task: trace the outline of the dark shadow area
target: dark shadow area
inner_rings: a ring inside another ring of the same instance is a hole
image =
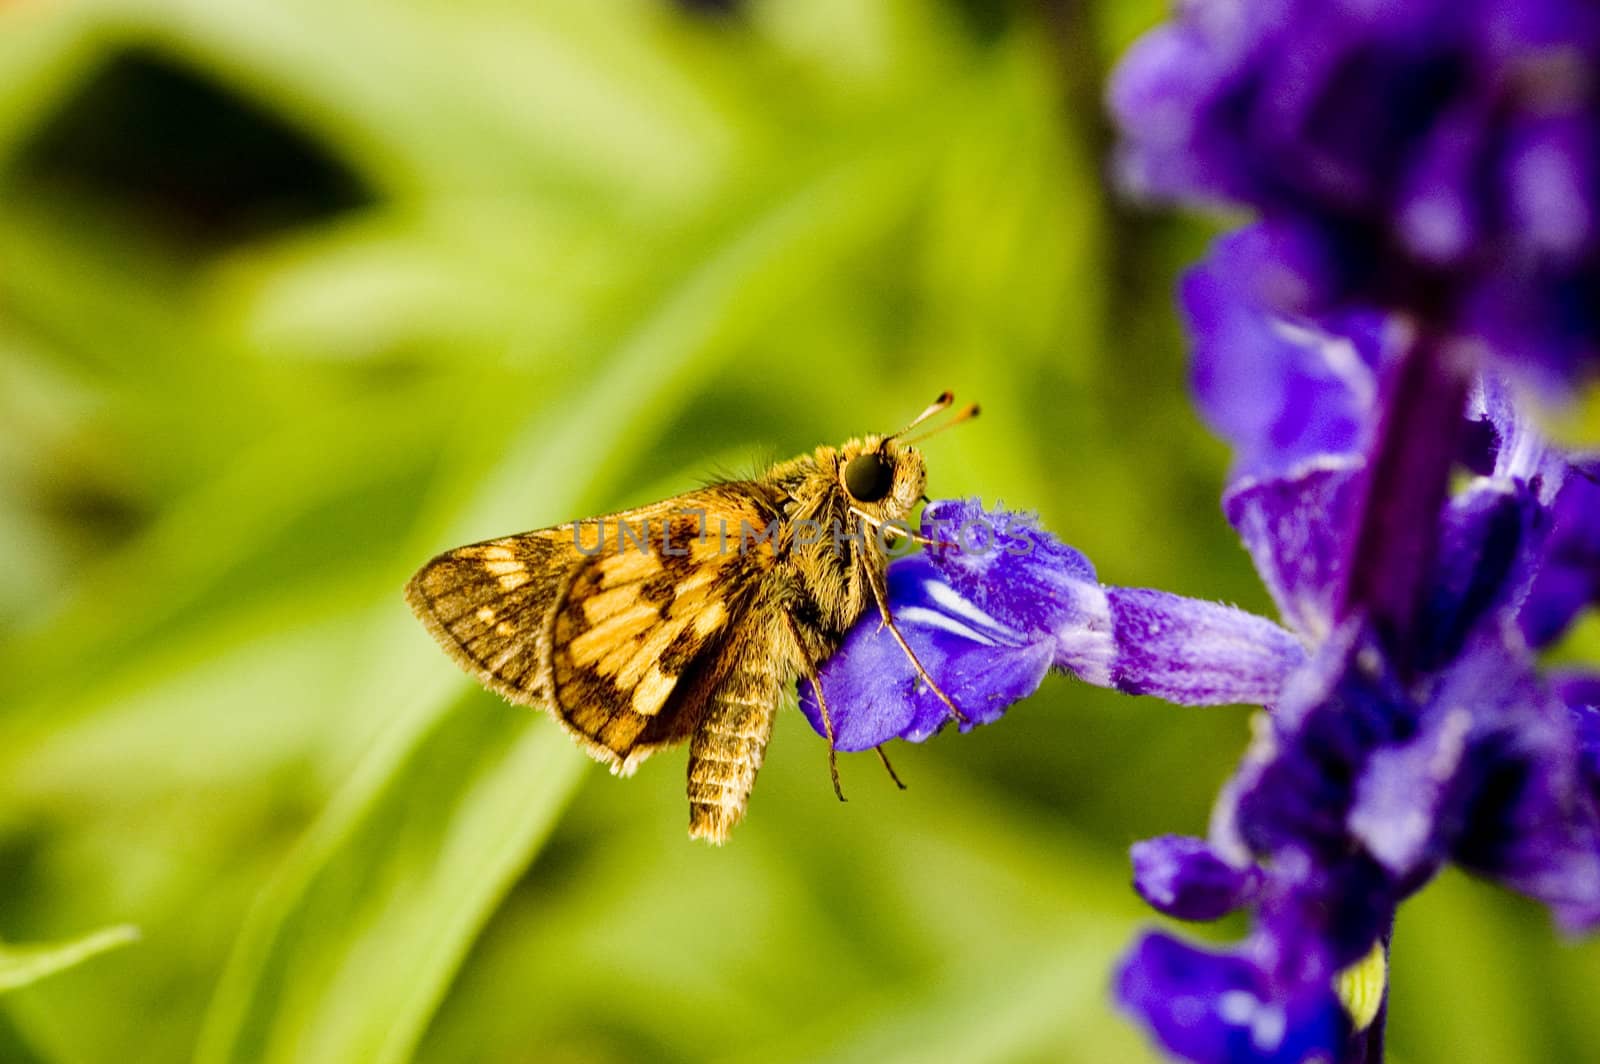
[[[377,196],[358,174],[321,144],[250,99],[167,56],[148,49],[130,49],[113,57],[40,127],[18,155],[12,169],[21,186],[57,191],[94,201],[178,240],[216,247],[309,223],[371,203]]]

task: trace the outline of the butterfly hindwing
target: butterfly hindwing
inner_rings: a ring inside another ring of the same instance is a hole
[[[514,702],[532,705],[545,704],[551,696],[548,665],[550,616],[562,596],[572,563],[556,529],[465,545],[433,558],[405,586],[408,604],[451,657],[486,686]]]

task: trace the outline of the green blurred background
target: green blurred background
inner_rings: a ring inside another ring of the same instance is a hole
[[[0,5],[0,889],[0,958],[75,959],[16,949],[131,923],[141,939],[0,996],[0,1061],[1137,1061],[1153,1057],[1108,1001],[1108,971],[1147,914],[1127,888],[1126,846],[1150,833],[1203,830],[1211,799],[1244,745],[1249,710],[1183,710],[1055,678],[998,726],[892,751],[911,790],[897,794],[870,755],[844,761],[845,806],[830,793],[823,744],[792,710],[783,714],[747,821],[723,851],[687,841],[681,753],[659,756],[628,782],[592,764],[545,719],[476,690],[440,653],[401,603],[400,585],[428,555],[455,544],[648,501],[737,469],[901,422],[944,387],[984,404],[984,418],[929,443],[930,492],[1025,504],[1098,562],[1102,578],[1271,609],[1216,505],[1227,456],[1188,408],[1170,285],[1210,235],[1202,223],[1120,208],[1105,190],[1101,83],[1116,53],[1162,14],[1158,4],[933,0],[756,0],[736,14],[665,0],[105,0],[11,0]],[[1404,911],[1398,931],[1390,1044],[1398,1062],[1600,1060],[1593,1011],[1600,947],[1562,945],[1533,905],[1450,874]]]

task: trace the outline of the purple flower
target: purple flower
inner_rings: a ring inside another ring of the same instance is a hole
[[[1358,452],[1367,444],[1378,403],[1378,372],[1385,361],[1392,360],[1396,328],[1381,314],[1359,311],[1344,313],[1328,324],[1267,314],[1239,294],[1274,287],[1260,272],[1278,268],[1264,228],[1252,226],[1219,240],[1208,260],[1185,275],[1179,297],[1195,338],[1190,375],[1198,408],[1214,429],[1237,446],[1234,475],[1275,475],[1310,457]]]
[[[1600,304],[1589,295],[1600,285],[1600,11],[1585,0],[1183,0],[1174,19],[1145,35],[1122,60],[1112,78],[1108,98],[1122,135],[1115,169],[1124,187],[1144,197],[1252,207],[1260,213],[1264,264],[1256,273],[1257,296],[1281,312],[1321,311],[1351,303],[1409,312],[1478,342],[1502,365],[1551,386],[1600,373]]]
[[[1357,1060],[1382,1030],[1353,1022],[1333,991],[1337,977],[1387,942],[1397,907],[1449,861],[1545,902],[1566,929],[1600,927],[1600,677],[1587,674],[1541,677],[1526,632],[1552,639],[1600,586],[1600,529],[1596,528],[1591,466],[1568,460],[1517,417],[1509,389],[1492,376],[1475,384],[1456,434],[1465,483],[1436,510],[1414,628],[1400,640],[1342,598],[1372,481],[1369,466],[1384,379],[1405,356],[1405,331],[1356,318],[1281,320],[1260,316],[1213,263],[1193,273],[1185,287],[1196,328],[1196,380],[1244,379],[1239,364],[1254,367],[1254,388],[1241,400],[1199,385],[1202,408],[1236,445],[1238,460],[1223,506],[1254,560],[1287,628],[1234,609],[1156,591],[1103,586],[1085,557],[1046,534],[1031,517],[954,500],[931,504],[922,525],[930,537],[960,545],[898,562],[890,570],[890,607],[917,656],[971,725],[993,721],[1058,667],[1096,684],[1187,704],[1256,703],[1272,706],[1238,772],[1219,799],[1208,839],[1167,836],[1134,847],[1135,887],[1157,910],[1182,919],[1211,919],[1243,907],[1254,915],[1247,940],[1219,953],[1151,933],[1130,952],[1118,980],[1119,998],[1173,1054],[1195,1061]],[[864,749],[893,737],[924,740],[952,719],[875,617],[864,618],[819,675],[840,749]],[[814,691],[803,690],[802,707],[822,732]]]
[[[1304,650],[1291,634],[1269,621],[1234,608],[1152,590],[1101,586],[1088,559],[1042,530],[1031,515],[983,508],[977,501],[944,500],[926,507],[921,528],[931,538],[963,545],[898,560],[889,569],[889,602],[897,625],[920,662],[963,714],[962,730],[997,720],[1010,705],[1034,692],[1052,667],[1073,672],[1088,682],[1189,705],[1256,703],[1272,699],[1282,676],[1304,660]],[[947,706],[918,676],[913,665],[875,615],[868,614],[851,629],[839,651],[818,672],[838,751],[860,751],[894,738],[923,741],[954,719]],[[819,734],[827,734],[814,688],[802,682],[800,706]]]
[[[1567,477],[1550,505],[1550,529],[1546,557],[1529,590],[1519,616],[1524,637],[1535,647],[1550,644],[1587,604],[1600,602],[1600,461],[1592,461],[1575,467],[1571,476]]]
[[[1256,898],[1263,880],[1260,870],[1249,864],[1237,865],[1225,859],[1203,840],[1181,836],[1165,836],[1134,844],[1131,851],[1135,889],[1151,906],[1168,915],[1185,920],[1213,920],[1243,907]]]
[[[1600,926],[1600,789],[1595,788],[1593,714],[1581,702],[1597,693],[1585,678],[1540,678],[1524,631],[1551,639],[1595,593],[1600,544],[1587,465],[1569,463],[1516,416],[1507,387],[1485,377],[1467,405],[1462,464],[1478,473],[1438,510],[1415,626],[1401,641],[1379,635],[1367,614],[1342,600],[1365,489],[1372,507],[1367,451],[1381,409],[1374,404],[1345,437],[1348,451],[1303,458],[1271,437],[1272,416],[1250,419],[1254,428],[1230,432],[1241,456],[1264,455],[1271,474],[1235,479],[1223,502],[1286,619],[1315,651],[1306,666],[1288,677],[1246,760],[1220,800],[1205,849],[1165,875],[1176,880],[1213,875],[1215,861],[1260,872],[1253,932],[1239,953],[1212,960],[1196,986],[1250,957],[1283,1008],[1324,992],[1330,973],[1346,969],[1387,936],[1397,906],[1449,861],[1544,901],[1571,931]],[[1244,357],[1279,368],[1279,387],[1255,396],[1270,412],[1305,398],[1327,375],[1302,368],[1320,352],[1347,366],[1350,346],[1362,343],[1304,319],[1283,330],[1234,306],[1231,336],[1197,319],[1196,359]],[[1193,1060],[1281,1059],[1271,1056],[1206,1055],[1170,1035],[1166,1001],[1124,995],[1122,1000],[1172,1052]],[[1360,409],[1374,388],[1361,374],[1344,374],[1348,394],[1323,398],[1332,409]],[[1374,1040],[1354,1030],[1335,1060],[1366,1059]],[[1240,341],[1245,328],[1277,339],[1277,358]],[[1272,959],[1289,954],[1320,959],[1288,976]],[[1404,343],[1363,362],[1391,374]],[[1126,960],[1124,986],[1147,960],[1140,946]],[[1215,275],[1222,303],[1245,298]]]
[[[1252,207],[1260,220],[1223,240],[1182,285],[1194,343],[1193,385],[1203,415],[1236,449],[1224,506],[1304,655],[1279,673],[1254,676],[1270,712],[1218,803],[1206,840],[1167,837],[1135,847],[1135,886],[1160,911],[1188,920],[1248,907],[1252,931],[1235,949],[1215,953],[1152,933],[1130,952],[1119,981],[1119,998],[1171,1052],[1192,1061],[1350,1061],[1382,1058],[1382,971],[1398,906],[1449,861],[1544,901],[1566,929],[1600,927],[1600,676],[1586,672],[1542,676],[1534,655],[1600,596],[1600,465],[1559,455],[1518,414],[1506,376],[1558,393],[1600,372],[1600,8],[1585,0],[1183,0],[1174,19],[1144,37],[1117,68],[1109,95],[1122,135],[1116,168],[1124,186],[1148,197]],[[1123,626],[1105,657],[1180,670],[1171,631],[1141,647],[1134,626]],[[1203,667],[1213,675],[1272,666],[1209,640]],[[1334,987],[1369,983],[1336,1009]]]
[[[1228,394],[1197,389],[1203,412],[1235,443],[1239,470],[1223,501],[1284,617],[1313,651],[1306,665],[1287,677],[1243,764],[1218,803],[1208,840],[1163,873],[1171,881],[1215,877],[1215,863],[1258,871],[1251,938],[1193,978],[1195,987],[1248,959],[1284,1009],[1324,993],[1330,973],[1346,970],[1388,936],[1397,906],[1449,861],[1544,901],[1564,927],[1576,931],[1600,926],[1600,788],[1595,787],[1595,715],[1584,702],[1600,693],[1587,676],[1540,677],[1529,645],[1553,639],[1600,587],[1600,546],[1592,463],[1573,462],[1552,449],[1517,415],[1509,387],[1490,375],[1477,380],[1458,429],[1440,434],[1460,451],[1457,468],[1475,474],[1431,512],[1414,619],[1408,630],[1384,630],[1349,592],[1363,523],[1389,502],[1374,470],[1384,401],[1417,338],[1352,317],[1283,319],[1262,308],[1246,272],[1220,266],[1252,237],[1236,236],[1185,281],[1199,380],[1213,359],[1234,375],[1242,362],[1260,368],[1256,388]],[[1271,1055],[1208,1055],[1170,1034],[1169,1002],[1123,994],[1122,1000],[1172,1052],[1192,1060],[1282,1059]],[[1325,454],[1306,454],[1303,434],[1286,438],[1275,427],[1308,404],[1323,412]],[[1358,1060],[1382,1049],[1371,1029],[1356,1030],[1331,1060]],[[1137,946],[1125,963],[1124,989],[1147,959]],[[1211,912],[1164,907],[1136,880],[1149,900],[1172,915],[1199,920]],[[1438,439],[1399,439],[1412,451],[1439,447]],[[1279,962],[1285,955],[1316,960],[1287,970]],[[1215,304],[1195,313],[1194,292]]]
[[[1349,1022],[1330,981],[1306,993],[1284,994],[1266,973],[1267,968],[1248,945],[1236,951],[1217,952],[1196,947],[1166,934],[1152,933],[1141,939],[1119,974],[1116,989],[1119,999],[1145,1016],[1162,1043],[1184,1059],[1214,1061],[1259,1061],[1265,1064],[1290,1064],[1332,1060],[1347,1038]]]

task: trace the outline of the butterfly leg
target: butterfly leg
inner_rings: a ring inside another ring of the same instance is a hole
[[[868,582],[881,614],[881,625],[888,629],[922,681],[926,683],[957,721],[968,724],[969,720],[928,673],[897,627],[888,608],[886,580],[881,572],[868,567]]]
[[[837,764],[836,738],[830,714],[825,701],[820,680],[813,665],[808,664],[812,659],[803,652],[804,644],[791,614],[783,613],[784,624],[795,649],[796,658],[802,665],[802,678],[809,680],[816,696],[828,746],[828,763],[833,788],[839,801],[843,802],[847,800],[842,790]]]
[[[689,835],[721,845],[742,819],[772,731],[781,683],[773,657],[762,654],[745,654],[709,697],[690,744],[687,791],[690,805]]]
[[[899,777],[888,758],[881,744],[874,746],[874,750],[887,773],[891,779],[900,790],[906,790],[907,786]]]
[[[828,745],[828,763],[833,788],[839,801],[843,802],[847,800],[843,793],[837,765],[837,752],[835,744],[835,737],[830,714],[823,696],[820,680],[813,674],[809,678],[816,696]]]

